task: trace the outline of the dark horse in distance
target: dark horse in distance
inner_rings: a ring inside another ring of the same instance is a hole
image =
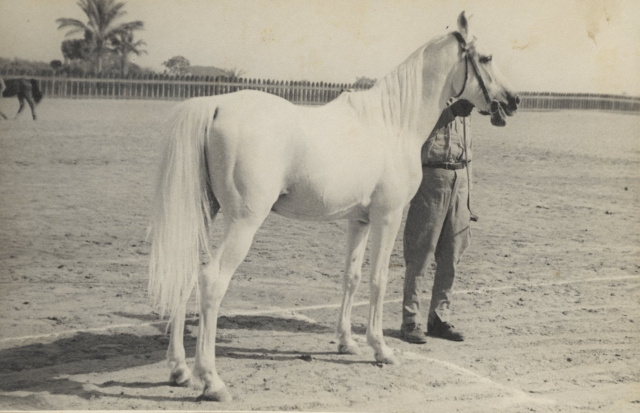
[[[19,108],[16,114],[16,118],[20,114],[24,107],[25,99],[31,108],[31,110],[33,119],[36,120],[35,105],[41,101],[43,95],[40,89],[38,81],[35,79],[15,78],[13,79],[8,79],[4,80],[4,88],[2,91],[2,97],[8,97],[17,96],[19,100]],[[0,112],[0,116],[7,120],[7,116]],[[0,82],[0,89],[2,86],[2,82]]]

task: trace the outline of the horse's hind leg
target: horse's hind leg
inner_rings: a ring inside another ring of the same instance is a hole
[[[187,304],[194,287],[192,284],[188,289],[189,293],[185,295],[175,313],[171,324],[170,341],[167,353],[167,357],[168,363],[171,369],[170,379],[169,380],[171,385],[185,387],[190,385],[192,376],[190,368],[186,365],[186,354],[184,346],[184,330]],[[219,211],[220,207],[213,196],[215,204],[211,212],[211,223],[215,219]]]
[[[192,373],[186,363],[186,355],[184,345],[184,332],[186,308],[189,294],[181,303],[174,316],[171,326],[171,330],[170,341],[167,353],[167,357],[168,363],[171,369],[170,384],[176,386],[189,386]],[[190,291],[194,288],[192,287]]]
[[[231,396],[224,383],[218,375],[215,364],[215,342],[220,304],[226,292],[232,275],[244,259],[251,245],[254,236],[267,214],[268,210],[261,218],[253,215],[249,218],[245,217],[239,219],[225,216],[225,228],[224,235],[219,247],[215,252],[210,262],[202,272],[199,279],[200,285],[200,326],[198,335],[194,373],[201,379],[204,385],[203,393],[197,400],[223,401],[231,401]]]
[[[29,104],[31,111],[33,120],[36,120],[35,105],[33,98],[29,95],[28,95],[24,98],[26,98],[28,104]]]
[[[338,352],[344,354],[362,354],[357,344],[351,336],[351,312],[354,296],[361,280],[362,263],[364,257],[369,230],[369,224],[359,221],[349,221],[347,245],[346,267],[343,279],[343,296],[337,329],[339,340]]]

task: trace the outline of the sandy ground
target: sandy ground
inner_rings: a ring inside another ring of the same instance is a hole
[[[399,340],[403,264],[400,232],[392,257],[384,316],[385,341],[398,352],[402,365],[378,366],[364,340],[369,283],[364,279],[353,314],[353,328],[364,352],[362,356],[339,356],[334,329],[341,295],[345,223],[303,223],[271,215],[256,237],[252,249],[230,284],[219,322],[218,369],[234,397],[232,404],[196,403],[199,389],[170,387],[164,357],[168,341],[163,324],[146,301],[146,276],[149,245],[145,240],[153,181],[167,116],[175,103],[147,101],[80,101],[45,99],[38,108],[40,119],[33,123],[27,113],[17,120],[0,123],[0,410],[41,410],[62,409],[374,411],[379,412],[468,411],[495,412],[640,411],[640,116],[597,112],[523,112],[502,129],[490,127],[486,118],[473,114],[475,159],[473,205],[481,220],[473,226],[473,241],[463,261],[454,296],[454,324],[467,334],[463,344],[431,339],[421,347]],[[185,335],[189,363],[193,363],[197,316],[192,310]],[[13,113],[17,102],[3,100],[0,104],[3,113]],[[432,280],[430,275],[423,283],[426,305]]]

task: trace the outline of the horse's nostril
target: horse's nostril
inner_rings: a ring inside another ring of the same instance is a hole
[[[507,98],[508,102],[507,106],[511,111],[515,111],[517,110],[519,105],[520,105],[521,100],[519,96],[515,95],[508,94]]]

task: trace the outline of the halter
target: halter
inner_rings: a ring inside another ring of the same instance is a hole
[[[458,32],[451,33],[455,36],[462,50],[463,54],[465,58],[465,80],[462,88],[460,92],[454,97],[459,98],[464,91],[468,80],[468,74],[469,72],[468,67],[470,63],[475,74],[484,96],[487,103],[491,104],[492,100],[489,95],[488,90],[480,74],[475,58],[474,59],[475,54],[472,50],[470,45],[467,44],[462,35]]]
[[[472,52],[470,45],[467,44],[462,35],[458,32],[453,32],[461,48],[465,58],[465,79],[461,90],[455,97],[456,99],[460,97],[464,91],[468,80],[468,67],[470,62],[473,69],[486,101],[490,104],[492,102],[485,84],[481,76],[476,62],[474,57],[475,53]],[[471,208],[471,181],[469,167],[468,155],[466,122],[463,122],[463,131],[464,153],[465,161],[467,165],[466,171],[467,177],[467,205],[470,215],[470,220],[476,222],[478,221],[478,216],[474,214]]]

